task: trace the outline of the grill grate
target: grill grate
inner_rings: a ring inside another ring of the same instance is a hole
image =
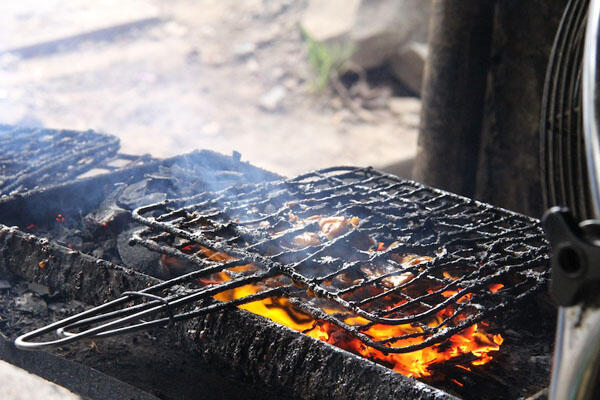
[[[90,131],[85,132],[28,128],[19,128],[0,124],[0,195],[26,191],[39,186],[46,186],[68,181],[95,167],[100,163],[115,156],[119,148],[119,140],[115,137]]]
[[[295,301],[297,306],[319,318],[335,323],[374,347],[389,352],[406,352],[430,346],[458,332],[538,288],[547,271],[547,252],[540,227],[524,217],[368,169],[336,168],[308,174],[286,182],[233,188],[217,194],[206,193],[192,198],[164,202],[139,209],[135,216],[141,222],[151,227],[137,241],[154,250],[180,257],[201,265],[206,261],[206,249],[194,249],[195,244],[239,258],[236,262],[222,264],[216,268],[230,268],[251,262],[257,268],[241,274],[234,281],[238,285],[281,274],[320,298],[324,298],[369,321],[363,324],[351,326],[344,322],[346,313],[326,314],[305,301]],[[376,323],[389,325],[412,324],[419,331],[375,342],[365,332]],[[326,217],[346,217],[337,237],[328,240],[323,233]],[[390,343],[417,337],[423,339],[422,343],[396,346]],[[432,317],[444,313],[444,318],[432,325]],[[506,289],[492,292],[495,284],[502,284]],[[298,241],[313,244],[301,249]],[[324,217],[320,221],[312,220],[315,216]]]
[[[439,343],[486,317],[490,317],[541,288],[548,277],[547,246],[537,220],[369,169],[338,167],[310,173],[290,180],[232,187],[219,192],[166,201],[138,208],[132,217],[147,226],[131,239],[194,271],[140,292],[123,293],[123,297],[64,323],[71,330],[110,320],[107,324],[84,332],[82,336],[107,336],[164,324],[273,296],[286,297],[294,306],[318,319],[333,323],[370,346],[386,353],[407,353]],[[212,297],[250,284],[260,289],[250,295],[224,302],[207,301]],[[368,332],[376,324],[408,327],[401,335],[378,339]],[[191,303],[196,308],[175,314],[175,309]],[[125,308],[104,314],[100,312],[125,303]],[[151,300],[130,306],[132,300],[148,296]],[[151,321],[138,321],[160,312],[165,314]],[[73,339],[74,333],[62,332]]]

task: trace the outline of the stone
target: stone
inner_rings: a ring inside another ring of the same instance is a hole
[[[250,56],[255,52],[257,48],[255,44],[251,42],[244,42],[234,46],[233,50],[233,54],[236,58],[240,58],[242,59]]]
[[[311,38],[327,45],[352,49],[351,62],[363,68],[371,68],[380,65],[412,41],[426,41],[431,0],[311,0],[301,20],[301,25]]]
[[[308,33],[316,42],[330,42],[340,40],[344,40],[348,35],[353,26],[356,21],[358,9],[362,0],[311,0],[308,5],[303,15],[301,22],[302,29]]]
[[[8,281],[4,280],[0,280],[0,290],[5,289],[10,289],[12,285]]]
[[[260,70],[260,66],[256,59],[253,56],[246,61],[246,67],[250,72],[255,73],[259,71]]]
[[[261,108],[267,111],[273,112],[280,108],[286,95],[286,91],[285,87],[279,85],[274,87],[265,94],[260,98],[259,103]]]
[[[424,68],[428,51],[428,47],[426,43],[412,42],[390,57],[390,63],[391,69],[395,77],[405,85],[409,89],[417,95],[421,95],[421,90]]]
[[[421,107],[421,103],[419,99],[412,97],[393,97],[388,100],[388,107],[392,113],[398,115],[402,115],[408,113],[414,113],[419,114]]]

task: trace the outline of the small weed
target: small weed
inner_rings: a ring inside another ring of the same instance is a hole
[[[346,71],[346,64],[353,53],[353,48],[349,45],[329,45],[318,42],[307,32],[301,28],[302,35],[308,48],[308,56],[309,62],[316,74],[315,80],[313,84],[313,90],[319,93],[323,91],[327,85]]]

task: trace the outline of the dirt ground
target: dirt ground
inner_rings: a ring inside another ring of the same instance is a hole
[[[298,24],[307,1],[279,0],[109,0],[98,3],[85,0],[51,0],[44,2],[23,0],[17,3],[0,5],[0,123],[76,129],[95,129],[121,137],[123,152],[167,157],[201,147],[227,153],[238,150],[244,160],[285,175],[293,175],[308,170],[342,164],[382,167],[404,162],[414,156],[420,104],[417,98],[399,98],[387,89],[376,91],[368,105],[350,109],[332,91],[314,94],[312,73]],[[265,108],[265,95],[275,97],[275,106]]]

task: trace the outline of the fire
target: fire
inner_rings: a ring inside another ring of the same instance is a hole
[[[472,366],[483,365],[492,360],[491,352],[498,351],[503,342],[501,334],[492,334],[485,331],[487,324],[483,322],[474,324],[459,333],[452,336],[446,341],[423,349],[408,353],[385,353],[369,346],[337,326],[327,321],[318,320],[296,308],[285,297],[274,297],[243,304],[238,307],[271,320],[315,338],[349,351],[386,366],[404,375],[417,378],[432,377],[434,373],[431,367],[442,362],[449,362],[461,356],[470,356]],[[412,333],[422,333],[422,328],[410,324],[400,325],[390,325],[376,324],[363,331],[375,341],[379,341]],[[230,301],[261,292],[263,288],[255,284],[250,284],[217,294],[214,298],[221,301]],[[189,245],[181,249],[186,252],[200,253],[213,261],[225,261],[235,259],[226,254],[212,251],[204,247],[196,245]],[[347,315],[344,322],[352,326],[359,326],[367,324],[368,320],[340,309],[327,309],[329,314]],[[454,312],[450,306],[438,312],[428,325],[437,326]],[[202,279],[198,282],[204,285],[222,282],[230,279],[226,272],[220,272],[207,279]],[[393,346],[403,346],[422,343],[422,336],[389,343]],[[466,293],[457,300],[458,304],[472,299],[473,293]],[[257,268],[252,264],[234,268],[239,272]],[[447,290],[441,293],[445,297],[450,297],[460,293],[456,290]],[[503,284],[491,284],[488,289],[494,293],[502,288]],[[456,365],[466,370],[471,370],[467,365]],[[384,245],[377,242],[377,250],[383,249]],[[444,273],[445,277],[456,280],[452,275]],[[460,320],[465,316],[459,315],[455,319]],[[431,257],[424,257],[422,261],[427,261]],[[462,364],[467,364],[462,357]]]
[[[351,336],[337,326],[326,321],[315,320],[310,316],[298,310],[284,298],[269,298],[241,305],[240,308],[265,317],[315,338],[360,355],[366,358],[384,365],[404,375],[414,377],[427,377],[432,375],[431,366],[469,353],[476,358],[471,365],[483,365],[493,359],[488,353],[499,350],[503,340],[502,335],[493,335],[485,332],[479,324],[475,324],[450,338],[447,343],[435,345],[409,353],[397,354],[393,353],[387,354],[366,345],[358,339]],[[372,326],[365,332],[375,340],[379,340],[411,333],[420,332],[420,328],[409,325],[386,325],[378,324]],[[260,292],[261,288],[256,285],[251,284],[218,294],[214,297],[221,301],[229,301]],[[365,325],[368,321],[361,317],[350,317],[344,320],[350,325]],[[423,340],[417,337],[394,343],[396,345],[418,344]],[[432,324],[436,325],[442,320],[445,310],[442,310]],[[327,310],[331,313],[343,311],[339,310]]]
[[[499,283],[495,283],[497,284],[493,284],[489,285],[489,288],[490,292],[495,293],[497,292],[504,287],[504,285]]]

